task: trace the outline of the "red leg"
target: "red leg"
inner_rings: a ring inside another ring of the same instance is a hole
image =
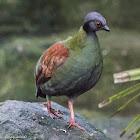
[[[51,106],[51,100],[49,99],[47,99],[47,104],[45,104],[43,105],[47,106],[48,113],[51,118],[53,119],[52,114],[59,118],[59,119],[63,118],[57,114],[63,114],[61,112],[57,113],[55,112],[58,112],[54,110]]]
[[[68,105],[70,110],[71,116],[71,120],[67,122],[70,123],[69,127],[68,128],[72,127],[73,126],[77,127],[77,128],[82,130],[85,131],[85,129],[77,124],[75,121],[74,113],[73,106],[73,100],[69,99],[68,101]]]

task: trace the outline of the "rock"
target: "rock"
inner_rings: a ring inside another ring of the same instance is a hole
[[[8,100],[0,104],[0,139],[4,140],[5,139],[13,139],[42,140],[87,140],[85,139],[92,140],[111,140],[106,135],[89,123],[83,118],[79,115],[75,114],[76,121],[82,126],[86,129],[86,132],[81,131],[74,127],[69,128],[68,130],[68,124],[66,124],[66,121],[70,119],[70,114],[69,110],[53,102],[52,103],[53,108],[57,110],[61,110],[62,113],[63,111],[63,116],[62,114],[63,119],[56,119],[58,118],[51,119],[48,115],[47,110],[43,103],[33,103],[18,101],[12,100]]]

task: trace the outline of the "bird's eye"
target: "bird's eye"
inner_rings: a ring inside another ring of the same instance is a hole
[[[96,27],[100,28],[102,24],[100,21],[95,21],[95,23]]]

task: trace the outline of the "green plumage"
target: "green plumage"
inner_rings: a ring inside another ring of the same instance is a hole
[[[93,87],[97,82],[98,81],[102,71],[102,66],[103,66],[101,53],[100,52],[100,48],[99,44],[98,39],[95,33],[91,35],[87,35],[83,28],[81,27],[77,34],[73,37],[64,41],[58,43],[64,44],[63,45],[67,48],[69,48],[69,56],[61,67],[56,70],[54,74],[48,81],[41,85],[40,86],[42,93],[51,96],[56,96],[65,95],[71,97],[75,97],[87,91]],[[42,60],[42,56],[37,64],[36,69],[36,70],[40,69]]]
[[[37,91],[36,96],[39,96],[45,98],[47,97],[47,107],[49,116],[53,119],[52,114],[61,119],[62,118],[51,106],[51,96],[61,96],[63,95],[68,96],[68,105],[70,110],[71,116],[70,124],[68,128],[74,126],[81,130],[85,131],[85,129],[77,124],[75,120],[73,108],[74,99],[81,94],[87,91],[96,85],[100,77],[102,70],[103,66],[102,55],[101,57],[100,46],[96,35],[96,31],[103,30],[109,31],[105,18],[100,14],[96,12],[91,12],[86,15],[83,25],[75,36],[70,39],[65,40],[57,43],[48,48],[40,58],[37,63],[35,72],[36,80]]]

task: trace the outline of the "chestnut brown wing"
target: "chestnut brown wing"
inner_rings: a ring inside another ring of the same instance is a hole
[[[42,84],[48,81],[59,67],[65,62],[69,55],[69,49],[64,47],[64,45],[60,43],[56,43],[46,50],[42,58],[41,69],[37,72],[36,77],[36,83],[37,87]]]

